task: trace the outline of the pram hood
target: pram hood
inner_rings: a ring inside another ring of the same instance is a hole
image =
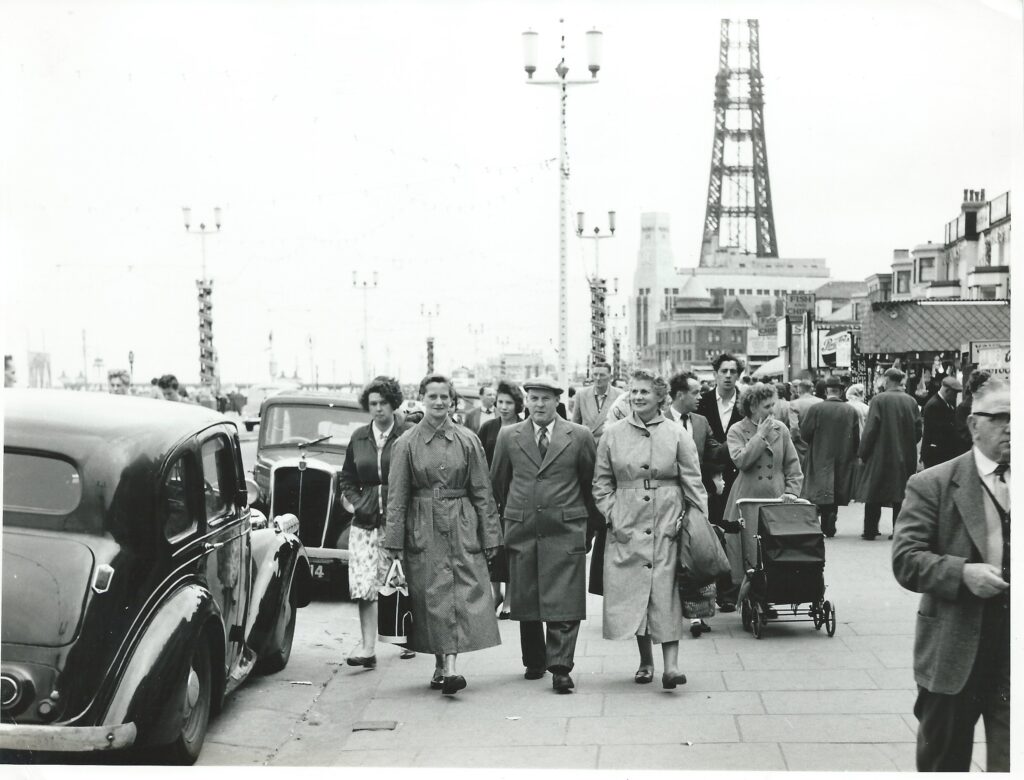
[[[817,518],[817,510],[814,505],[790,503],[786,504],[767,504],[760,507],[758,515],[758,527],[762,542],[762,548],[766,564],[784,563],[788,564],[825,563],[824,537]]]

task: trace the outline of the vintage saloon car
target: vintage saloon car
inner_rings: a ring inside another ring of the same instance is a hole
[[[137,745],[169,762],[192,764],[200,753],[210,715],[251,670],[278,671],[289,661],[297,609],[309,602],[310,574],[303,546],[288,528],[294,517],[270,521],[248,507],[247,489],[255,496],[255,484],[245,481],[236,427],[221,414],[195,406],[142,398],[63,391],[4,391],[3,549],[0,749],[81,752]]]
[[[299,536],[307,552],[313,579],[328,583],[344,595],[348,590],[348,541],[353,508],[341,494],[338,479],[352,432],[370,421],[357,400],[349,396],[312,391],[298,391],[266,397],[260,412],[261,421],[254,474],[259,491],[258,506],[274,516],[290,513],[299,518]]]

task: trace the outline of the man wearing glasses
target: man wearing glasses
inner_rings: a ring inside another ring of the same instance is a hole
[[[728,353],[723,353],[713,361],[712,366],[715,372],[716,386],[702,394],[696,411],[708,421],[714,441],[725,445],[728,428],[743,419],[738,403],[737,382],[744,369],[743,361]],[[704,483],[708,495],[709,521],[729,532],[726,536],[726,551],[731,563],[742,558],[741,543],[738,524],[733,528],[725,528],[724,514],[727,497],[738,472],[728,455],[728,449],[723,447],[720,463],[706,463],[712,470],[708,472]],[[740,583],[734,582],[726,574],[726,579],[719,583],[718,594],[719,609],[723,612],[734,612]],[[713,471],[715,465],[722,467],[720,474]]]
[[[980,716],[985,722],[987,772],[1009,772],[1010,674],[1010,386],[992,378],[975,394],[968,424],[974,441],[971,451],[915,475],[908,481],[891,554],[894,576],[903,587],[923,594],[918,610],[914,658],[918,697],[913,711],[918,719],[917,771],[970,771],[975,726]]]

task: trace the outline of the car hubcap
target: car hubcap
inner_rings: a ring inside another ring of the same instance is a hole
[[[198,674],[194,668],[190,668],[186,687],[185,708],[185,712],[186,718],[190,717],[191,713],[199,699],[200,695],[200,683]]]

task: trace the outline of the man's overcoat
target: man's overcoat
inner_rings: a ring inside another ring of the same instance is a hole
[[[922,435],[922,421],[918,404],[914,398],[901,390],[893,389],[875,395],[871,400],[859,447],[859,457],[864,463],[854,497],[861,502],[890,505],[903,501],[907,479],[916,472],[918,458],[916,445]]]
[[[586,560],[588,531],[592,533],[602,521],[591,495],[596,444],[588,428],[556,417],[550,428],[548,449],[545,458],[541,458],[531,420],[504,427],[499,432],[490,472],[495,499],[504,521],[505,541],[509,562],[510,619],[523,621],[574,621],[586,618]]]
[[[800,424],[801,436],[808,448],[804,472],[804,481],[801,496],[818,505],[847,505],[852,498],[859,437],[858,413],[841,399],[833,398],[807,409]]]

